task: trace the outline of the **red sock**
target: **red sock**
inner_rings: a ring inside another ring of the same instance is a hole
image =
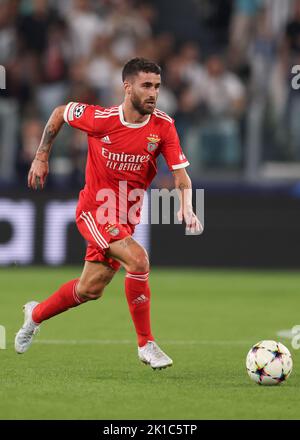
[[[36,306],[33,311],[32,316],[33,321],[38,324],[73,307],[75,307],[86,301],[78,296],[76,292],[76,286],[79,280],[75,279],[70,281],[63,285],[54,293],[48,298]]]
[[[125,290],[130,312],[134,323],[138,339],[138,344],[140,347],[146,344],[150,340],[155,340],[151,333],[150,316],[150,290],[148,280],[149,273],[131,273],[127,272],[125,279]]]

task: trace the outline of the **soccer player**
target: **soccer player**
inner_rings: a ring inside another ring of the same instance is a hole
[[[80,193],[76,214],[77,227],[88,244],[85,259],[85,264],[80,278],[69,281],[42,302],[30,301],[24,305],[25,322],[15,337],[15,349],[17,353],[24,353],[29,347],[42,322],[71,308],[101,297],[105,288],[121,265],[126,269],[125,288],[128,305],[137,335],[138,349],[138,356],[141,361],[155,369],[165,368],[172,365],[172,359],[163,352],[157,344],[151,331],[150,314],[149,262],[146,250],[132,238],[136,221],[128,215],[136,200],[120,203],[125,183],[128,192],[135,190],[146,190],[157,172],[156,160],[159,154],[163,155],[174,178],[175,186],[178,190],[181,202],[179,216],[191,231],[199,232],[203,227],[193,211],[191,197],[191,181],[184,168],[189,165],[181,149],[174,122],[167,114],[157,109],[156,105],[161,81],[161,70],[158,65],[143,58],[134,58],[125,64],[122,73],[125,95],[123,103],[119,106],[104,108],[100,106],[73,102],[57,107],[50,116],[45,128],[28,176],[28,186],[33,189],[42,189],[49,171],[48,160],[53,141],[64,123],[88,133],[88,150],[85,187]],[[113,192],[115,202],[114,215],[108,222],[104,214],[112,211],[112,205],[106,206],[107,198],[101,196],[101,190]],[[139,218],[139,208],[135,216]]]

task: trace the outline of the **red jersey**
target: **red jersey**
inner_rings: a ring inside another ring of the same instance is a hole
[[[120,187],[129,194],[133,190],[146,190],[157,173],[156,159],[161,153],[164,157],[170,170],[171,171],[188,166],[188,162],[182,151],[176,129],[174,125],[174,120],[165,113],[157,109],[142,123],[129,123],[124,120],[122,105],[108,108],[80,103],[70,102],[66,107],[64,114],[64,120],[71,126],[85,131],[88,136],[88,153],[85,178],[86,182],[84,189],[80,192],[79,205],[83,211],[94,211],[105,202],[102,189],[114,192],[116,205],[116,221],[119,221],[120,216],[127,213],[131,206],[135,204],[138,200],[126,200],[126,205],[119,203],[121,198]]]

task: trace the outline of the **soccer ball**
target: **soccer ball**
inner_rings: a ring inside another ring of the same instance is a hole
[[[263,340],[254,345],[247,354],[246,363],[247,372],[253,381],[261,385],[276,385],[286,380],[291,373],[293,365],[292,358],[290,352],[282,343],[271,340]]]

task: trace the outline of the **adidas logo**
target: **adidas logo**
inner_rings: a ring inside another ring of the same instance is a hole
[[[110,140],[109,136],[104,136],[106,137],[101,138],[101,141],[108,144],[111,144],[111,140]]]
[[[138,304],[143,303],[148,301],[148,298],[144,295],[143,294],[141,295],[132,301],[132,304]]]

